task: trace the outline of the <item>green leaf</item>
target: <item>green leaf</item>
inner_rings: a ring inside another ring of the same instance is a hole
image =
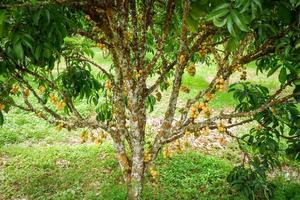
[[[249,31],[249,29],[246,25],[244,21],[240,15],[239,13],[238,13],[234,10],[231,11],[231,15],[233,19],[233,20],[240,30],[244,31],[245,32]]]
[[[217,18],[213,19],[213,21],[214,25],[218,27],[222,27],[226,24],[227,20],[227,18],[222,19],[224,20],[218,20],[220,19]]]
[[[21,42],[19,42],[15,44],[13,48],[14,52],[17,57],[17,58],[22,59],[24,58],[24,52]]]
[[[236,35],[233,25],[233,20],[231,16],[232,15],[229,15],[227,21],[227,28],[229,32],[229,33],[235,37],[236,37]]]
[[[216,10],[210,13],[206,18],[207,21],[210,21],[214,19],[222,17],[228,14],[229,12],[229,10],[227,9],[224,9],[220,10]]]
[[[33,15],[33,21],[34,25],[38,25],[41,13],[42,10],[41,9]]]
[[[287,78],[287,72],[286,68],[283,67],[280,71],[279,76],[279,80],[282,85],[286,80]]]
[[[270,71],[268,72],[267,77],[269,77],[275,73],[280,66],[281,65],[277,65],[273,67],[272,67]]]
[[[0,125],[1,127],[4,123],[4,117],[2,112],[0,110]]]
[[[47,22],[48,25],[50,22],[50,14],[49,10],[45,10],[45,11]]]

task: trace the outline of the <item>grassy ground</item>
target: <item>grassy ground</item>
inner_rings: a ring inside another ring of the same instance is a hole
[[[124,199],[126,194],[126,187],[123,183],[121,175],[110,140],[100,146],[92,144],[80,144],[79,132],[69,132],[65,130],[59,132],[33,115],[24,113],[15,109],[5,116],[6,120],[4,126],[0,128],[0,199],[44,199],[66,200],[81,199],[108,199]],[[229,187],[226,181],[226,176],[236,163],[239,157],[235,142],[230,142],[225,149],[213,149],[209,152],[199,150],[176,154],[171,159],[165,159],[160,156],[155,164],[159,174],[157,181],[153,181],[148,174],[145,182],[144,199],[170,200],[175,199],[211,199],[243,199]],[[272,180],[275,185],[275,195],[274,200],[300,199],[300,185],[298,180],[286,176],[287,172],[276,174]],[[180,105],[207,85],[209,80],[215,72],[215,67],[199,66],[197,68],[197,74],[193,77],[185,75],[183,85],[188,85],[191,90],[190,94],[180,93]],[[236,103],[231,94],[224,92],[218,94],[210,106],[216,110],[233,108]],[[256,76],[254,67],[250,67],[248,73],[253,81],[263,84],[273,90],[278,86],[276,75],[267,80],[261,75]],[[162,116],[168,98],[168,94],[155,106],[156,110],[149,115],[153,119]],[[299,174],[300,162],[285,160],[285,165]],[[100,52],[96,53],[96,59],[107,67],[110,63],[109,59],[103,59]],[[85,102],[78,102],[81,111],[89,108]],[[250,127],[242,127],[236,131],[243,132]],[[238,74],[231,79],[233,81],[239,78]]]

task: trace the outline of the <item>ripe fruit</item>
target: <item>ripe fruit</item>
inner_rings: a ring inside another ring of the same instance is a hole
[[[30,92],[31,91],[27,88],[25,88],[23,92],[24,97],[28,98],[27,97],[29,96]]]
[[[201,101],[198,105],[198,109],[202,110],[205,106],[206,105],[202,102]]]
[[[184,64],[185,60],[185,55],[181,54],[183,55],[180,55],[179,60],[179,64],[182,65]]]
[[[64,123],[59,123],[56,127],[57,132],[58,131],[61,131],[63,129],[64,125]]]
[[[45,87],[41,85],[42,86],[39,86],[38,90],[40,94],[43,94],[44,93],[46,88]]]
[[[198,117],[199,114],[198,109],[197,107],[193,106],[191,109],[191,116],[190,117],[194,119]]]
[[[103,142],[104,141],[99,138],[98,138],[94,140],[94,143],[97,145],[101,145]]]
[[[19,90],[19,86],[17,85],[13,85],[11,90],[9,91],[13,94],[16,94]]]
[[[186,68],[188,69],[186,69],[189,74],[189,75],[194,76],[196,72],[196,68],[194,63],[192,64],[191,65]]]
[[[149,170],[151,175],[153,179],[157,179],[158,175],[158,173],[154,167],[150,167]]]
[[[59,111],[64,109],[66,105],[64,101],[59,101],[61,102],[57,102],[56,107],[58,111],[59,109]]]
[[[206,93],[205,97],[206,95],[206,101],[208,101],[212,100],[212,99],[214,96],[214,94],[210,93]]]
[[[156,97],[157,101],[160,101],[162,96],[163,95],[159,92],[156,92]]]
[[[201,129],[201,131],[204,135],[208,135],[210,131],[209,127],[207,126],[205,126],[205,127]]]
[[[263,127],[260,123],[256,128],[257,131],[258,129],[258,131],[264,128]]]
[[[85,130],[81,132],[80,135],[81,143],[83,143],[87,141],[88,139],[89,132],[86,130]]]
[[[225,132],[226,130],[226,129],[223,123],[219,123],[217,126],[218,131],[221,132]]]
[[[216,79],[216,89],[218,89],[220,91],[224,91],[225,89],[225,84],[224,86],[225,81],[221,75],[220,77]]]
[[[135,75],[135,79],[139,80],[138,79],[142,76],[141,75],[140,73],[136,73]]]
[[[105,48],[105,44],[101,43],[97,43],[97,47],[101,48],[99,49],[104,49]]]
[[[58,100],[57,96],[53,93],[50,93],[49,98],[50,96],[50,101],[54,104],[56,104]]]
[[[203,46],[199,51],[199,55],[200,57],[204,57],[206,54],[206,50]]]
[[[204,116],[205,118],[209,118],[211,114],[211,110],[207,107],[205,107],[203,108]]]
[[[112,88],[112,84],[111,83],[108,79],[105,83],[105,87],[108,91],[109,90]]]
[[[0,111],[4,110],[5,109],[5,105],[0,103]]]
[[[181,91],[185,93],[189,93],[190,91],[190,89],[189,88],[185,86],[181,86],[180,88],[180,92]]]
[[[147,152],[145,152],[144,157],[144,162],[149,162],[151,159],[151,154],[150,154]]]
[[[91,17],[89,15],[85,15],[85,19],[89,21],[90,19],[91,21]]]
[[[189,131],[185,131],[185,136],[187,136],[187,137],[192,135],[193,134]]]
[[[43,117],[43,114],[40,110],[37,114],[38,117]]]
[[[171,158],[172,155],[170,150],[167,146],[165,149],[164,147],[163,154],[164,158]]]
[[[240,76],[240,80],[247,80],[247,71],[244,70]]]

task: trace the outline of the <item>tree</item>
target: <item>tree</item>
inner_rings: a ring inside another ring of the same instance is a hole
[[[215,129],[236,139],[244,155],[244,162],[234,169],[227,179],[230,183],[250,198],[259,193],[269,196],[270,189],[265,182],[268,170],[278,165],[279,141],[284,138],[288,143],[287,154],[299,158],[300,117],[298,104],[300,89],[300,13],[300,3],[295,0],[218,0],[214,1],[180,0],[118,0],[114,1],[100,0],[74,1],[75,0],[21,1],[4,0],[0,5],[0,123],[4,122],[4,112],[8,112],[12,107],[31,112],[59,128],[74,129],[84,128],[103,130],[99,143],[108,133],[113,140],[125,181],[128,185],[128,199],[141,199],[144,176],[148,169],[155,179],[157,172],[151,165],[161,150],[168,156],[168,148],[163,149],[164,145],[183,138],[188,132],[196,134]],[[188,92],[188,88],[181,85],[184,71],[194,76],[197,62],[207,65],[214,64],[218,66],[218,72],[205,90],[200,90],[196,96],[191,96],[183,107],[178,107],[178,97],[180,92]],[[163,122],[149,148],[145,147],[147,109],[152,110],[168,87],[171,91]],[[229,90],[239,102],[235,111],[228,113],[214,113],[209,107],[209,103],[219,91],[223,91],[231,74],[240,72],[242,80],[230,86]],[[250,62],[256,62],[257,70],[271,75],[278,71],[281,86],[276,92],[271,92],[265,87],[245,81],[247,79],[245,69]],[[93,61],[92,46],[97,46],[112,56],[113,63],[110,70]],[[241,137],[231,132],[230,128],[248,123],[254,121],[260,125]],[[86,99],[94,108],[91,113],[79,113],[75,102],[80,99]],[[247,152],[246,146],[251,146],[253,151],[258,153],[253,156]],[[89,138],[88,132],[84,131],[81,135],[83,142]],[[64,62],[66,67],[59,67],[59,62]],[[238,118],[238,122],[234,123],[230,120]],[[198,118],[202,113],[206,119]],[[156,81],[148,82],[150,77]]]

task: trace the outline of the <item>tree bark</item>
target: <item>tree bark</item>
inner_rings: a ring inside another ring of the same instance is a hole
[[[143,161],[144,153],[143,147],[141,144],[135,143],[133,147],[132,166],[131,175],[131,179],[129,184],[128,185],[128,190],[127,199],[130,200],[140,200],[143,188],[144,170],[144,159]]]

